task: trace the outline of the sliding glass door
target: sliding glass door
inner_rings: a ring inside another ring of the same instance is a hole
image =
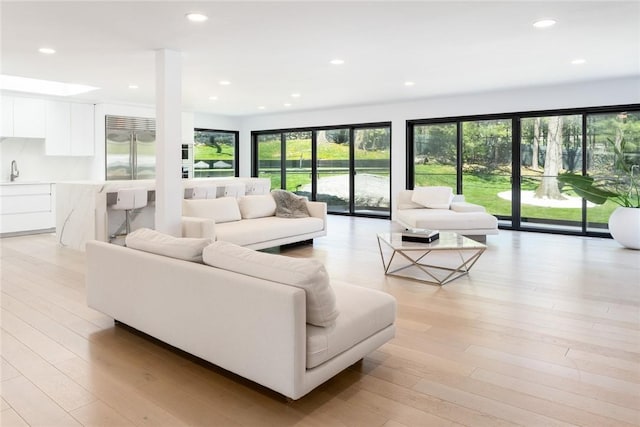
[[[582,169],[582,115],[552,115],[546,116],[529,117],[521,119],[520,142],[520,213],[522,226],[550,229],[559,228],[575,231],[581,231],[582,199],[561,188],[557,179],[558,174],[563,171],[581,173]]]
[[[354,212],[369,215],[388,214],[390,207],[389,193],[390,189],[390,127],[377,127],[367,128],[354,128],[354,143],[353,180],[352,184],[353,188]]]
[[[563,173],[585,174],[602,183],[621,183],[616,192],[628,190],[631,168],[636,179],[640,171],[640,105],[617,107],[605,107],[438,119],[409,121],[407,144],[410,159],[407,164],[407,188],[423,185],[447,185],[465,195],[466,200],[484,206],[488,212],[498,217],[501,227],[517,229],[560,232],[570,234],[603,235],[608,231],[608,219],[617,205],[609,199],[603,205],[595,205],[583,199],[567,186],[561,185],[558,176]],[[621,168],[621,159],[627,169],[626,174]]]
[[[385,123],[380,125],[356,125],[310,129],[291,129],[274,132],[253,132],[254,162],[254,176],[271,178],[272,188],[283,188],[314,200],[327,203],[327,209],[329,213],[390,217],[390,146],[391,136],[390,125]]]

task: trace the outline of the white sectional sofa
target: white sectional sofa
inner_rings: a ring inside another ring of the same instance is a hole
[[[254,251],[224,242],[216,242],[204,248],[205,261],[221,263],[223,268],[149,252],[150,246],[140,245],[145,251],[91,240],[87,245],[87,299],[89,306],[135,329],[293,399],[298,399],[394,337],[396,305],[394,297],[382,292],[343,283],[330,283],[323,265],[316,260],[294,258]],[[171,242],[158,242],[162,252],[174,256],[183,251]],[[177,239],[196,242],[202,252],[203,239]],[[186,258],[192,259],[195,251],[191,248]]]
[[[239,198],[227,197],[212,199],[183,199],[182,237],[201,237],[230,242],[253,249],[261,249],[288,244],[307,241],[316,237],[325,236],[327,232],[327,210],[326,203],[305,201],[309,216],[293,218],[276,217],[276,204],[271,194],[243,196]]]
[[[497,218],[487,213],[484,207],[466,202],[463,195],[452,195],[448,203],[436,203],[427,208],[428,202],[416,203],[413,190],[402,190],[399,194],[395,219],[398,223],[407,228],[422,228],[455,232],[482,242],[486,241],[486,235],[497,234],[498,230]]]

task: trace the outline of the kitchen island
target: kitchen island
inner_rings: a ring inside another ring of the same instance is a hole
[[[56,183],[56,232],[58,244],[83,251],[88,240],[110,241],[110,236],[120,233],[124,229],[125,212],[110,209],[116,203],[117,191],[123,188],[146,188],[148,195],[148,202],[146,207],[135,210],[135,214],[131,216],[131,229],[145,227],[154,228],[155,212],[155,180],[129,180],[127,181],[92,181],[60,182]],[[217,187],[219,196],[240,196],[246,194],[267,194],[270,190],[270,180],[263,178],[201,178],[182,180],[184,193],[183,198],[191,198],[194,190],[201,187]]]

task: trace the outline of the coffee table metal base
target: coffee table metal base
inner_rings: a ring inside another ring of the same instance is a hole
[[[382,261],[386,275],[404,278],[441,286],[468,274],[469,271],[486,249],[486,246],[481,244],[465,246],[459,248],[447,247],[446,251],[455,253],[457,257],[447,257],[450,266],[437,263],[437,258],[443,254],[443,249],[431,244],[415,244],[410,246],[404,245],[399,247],[390,242],[387,235],[378,235],[378,243]],[[408,269],[423,273],[424,278],[410,275]],[[391,249],[391,255],[386,257],[383,245]]]

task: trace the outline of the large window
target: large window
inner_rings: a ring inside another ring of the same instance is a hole
[[[280,130],[276,131],[260,131],[252,133],[253,145],[253,172],[254,176],[271,178],[271,187],[285,189],[307,197],[311,200],[327,202],[328,212],[334,213],[390,217],[390,124],[380,124]]]
[[[206,129],[195,129],[194,140],[194,178],[215,177],[229,177],[238,176],[238,132],[234,131],[225,131]]]
[[[610,201],[602,205],[592,205],[558,183],[557,175],[564,172],[585,173],[599,180],[610,180],[620,172],[616,168],[616,153],[622,145],[628,150],[622,155],[640,158],[640,105],[530,112],[425,120],[408,121],[407,146],[408,153],[407,172],[407,188],[423,185],[446,185],[465,195],[467,201],[485,206],[489,212],[498,217],[502,227],[583,234],[601,234],[607,231],[608,218],[617,205]]]

